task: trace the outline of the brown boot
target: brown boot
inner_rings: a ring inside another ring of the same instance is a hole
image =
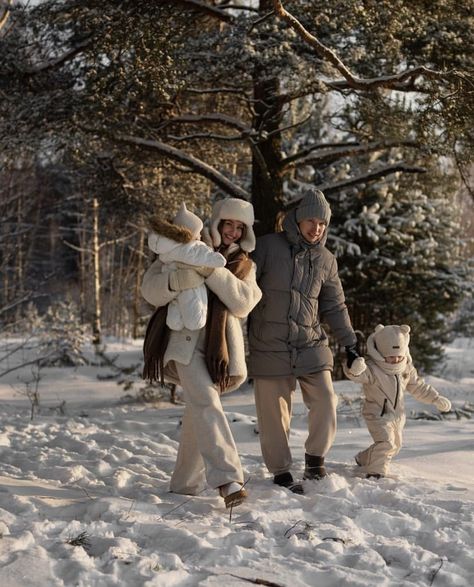
[[[304,474],[303,478],[310,480],[317,480],[321,479],[327,475],[324,465],[324,457],[310,455],[306,453],[305,456],[305,467]]]
[[[247,497],[247,493],[240,483],[232,482],[219,487],[219,493],[221,497],[223,497],[226,508],[234,507],[241,504]]]

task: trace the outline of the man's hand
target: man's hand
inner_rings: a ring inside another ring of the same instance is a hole
[[[347,360],[347,366],[350,370],[352,364],[356,359],[360,357],[360,356],[357,343],[353,345],[349,345],[345,347],[346,354]]]

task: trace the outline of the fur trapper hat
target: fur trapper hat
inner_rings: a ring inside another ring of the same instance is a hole
[[[173,219],[173,223],[177,225],[183,226],[190,230],[193,236],[193,240],[199,240],[201,232],[203,228],[203,223],[200,218],[193,213],[187,210],[185,203],[183,202],[177,214]]]
[[[319,190],[315,188],[309,188],[296,208],[296,220],[298,223],[309,218],[318,218],[324,221],[328,226],[331,218],[331,208],[323,193]]]
[[[410,325],[393,325],[385,326],[379,323],[376,327],[372,336],[377,350],[383,357],[394,356],[401,356],[406,357],[409,353],[410,329]]]
[[[221,220],[234,220],[242,222],[246,228],[245,232],[239,244],[243,251],[250,252],[254,250],[256,242],[255,235],[252,227],[254,222],[254,212],[252,204],[241,199],[235,198],[227,198],[218,201],[214,205],[211,218],[210,231],[212,240],[215,247],[219,247],[221,243],[221,236],[218,229]]]

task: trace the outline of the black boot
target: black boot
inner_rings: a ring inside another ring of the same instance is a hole
[[[366,475],[367,480],[368,479],[372,478],[378,480],[384,477],[382,474],[373,473],[369,473],[367,474]]]
[[[324,457],[316,456],[305,454],[305,462],[304,479],[319,480],[326,476],[326,471],[324,465]]]
[[[279,474],[275,475],[273,480],[274,484],[284,487],[288,489],[292,492],[298,494],[304,494],[303,486],[299,483],[295,482],[290,472],[287,472]]]

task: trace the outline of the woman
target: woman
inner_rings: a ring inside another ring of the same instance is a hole
[[[182,267],[168,273],[162,272],[163,264],[157,259],[146,273],[143,280],[142,293],[147,301],[158,308],[149,323],[144,346],[145,361],[144,376],[152,380],[160,378],[180,384],[183,389],[186,404],[176,465],[171,479],[170,488],[172,492],[195,495],[202,491],[207,483],[218,490],[227,507],[237,505],[245,499],[247,494],[243,487],[243,472],[233,437],[220,400],[220,393],[237,389],[247,376],[242,328],[239,320],[245,318],[262,297],[255,278],[255,266],[247,254],[256,247],[253,229],[254,216],[252,204],[239,199],[229,198],[216,203],[213,209],[209,232],[202,236],[227,259],[226,266],[213,269]],[[167,305],[183,290],[196,287],[204,283],[209,291],[207,326],[198,330],[169,331],[165,326]]]

